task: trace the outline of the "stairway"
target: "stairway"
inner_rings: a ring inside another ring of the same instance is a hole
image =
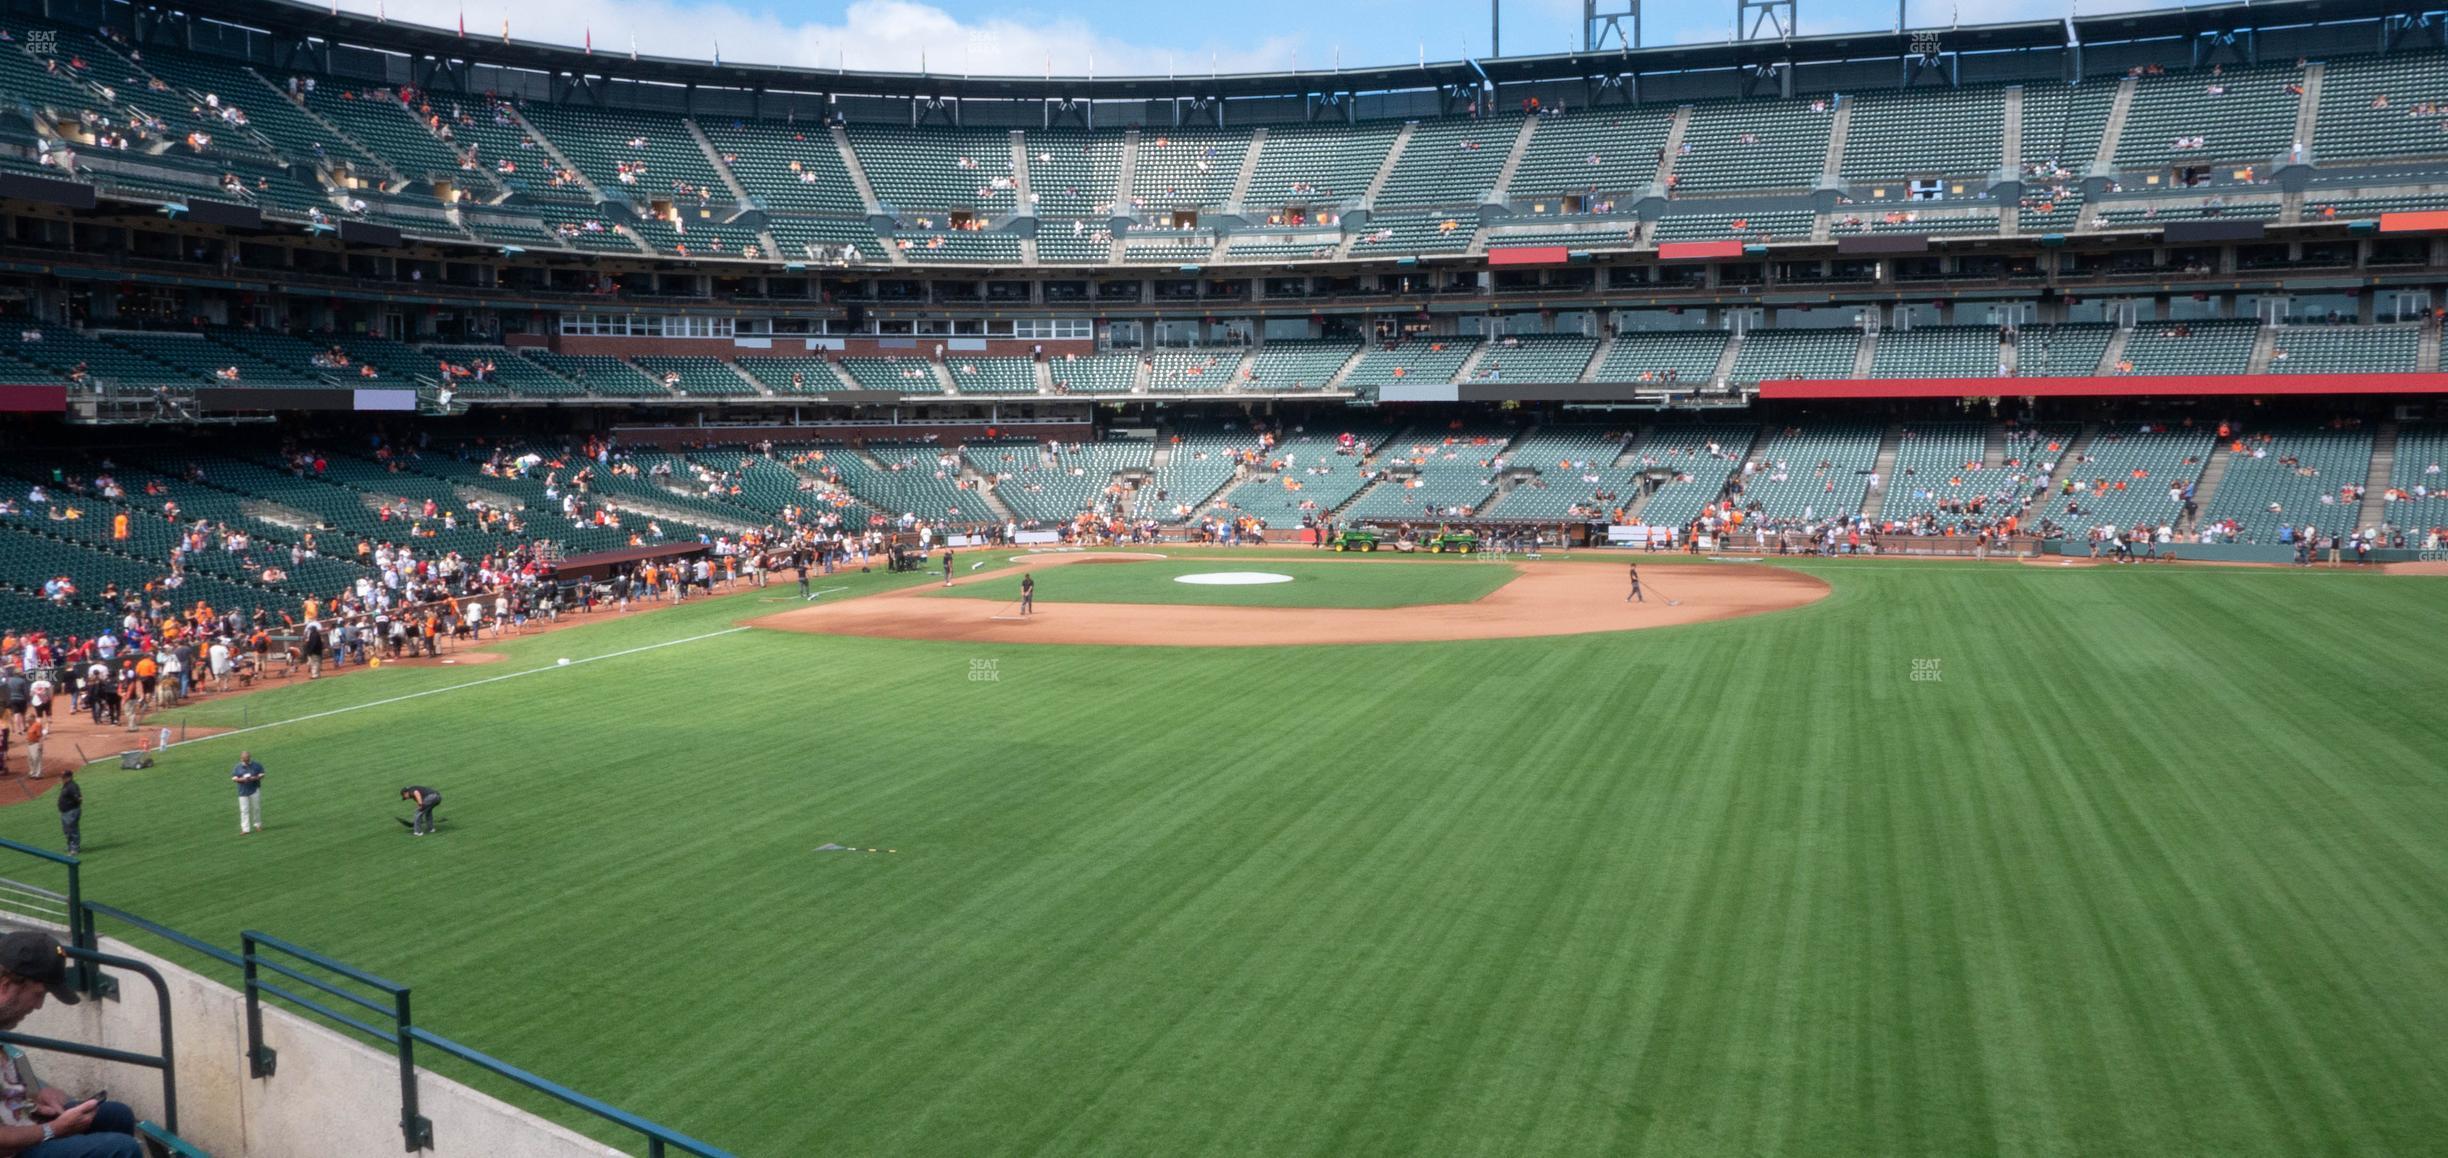
[[[2223,445],[2215,447],[2205,464],[2194,490],[2194,513],[2184,518],[2176,528],[2180,532],[2191,531],[2198,522],[2202,512],[2210,510],[2217,491],[2235,455]]]
[[[489,187],[491,192],[483,196],[483,202],[488,205],[497,204],[511,196],[510,190],[502,184],[494,171],[480,165],[476,169],[458,169],[455,179],[463,185],[475,181]],[[422,132],[431,137],[455,155],[466,155],[469,149],[454,139],[445,138],[412,109],[404,104],[390,102]]]
[[[1661,190],[1671,188],[1671,182],[1692,115],[1692,106],[1684,105],[1677,108],[1672,118],[1666,138],[1661,147],[1661,160],[1656,173],[1655,180]]]
[[[1501,202],[1508,198],[1510,185],[1526,152],[1542,121],[1540,116],[1528,116],[1523,119],[1522,126],[1488,195],[1488,201]]]
[[[1875,328],[1864,330],[1857,345],[1856,357],[1850,376],[1857,381],[1870,378],[1875,355],[1875,350],[1881,331]]]
[[[2372,458],[2366,484],[2365,497],[2357,525],[2361,528],[2378,528],[2388,521],[2385,492],[2392,480],[2400,433],[2399,426],[2395,421],[2384,421],[2375,432]]]
[[[1716,366],[1712,370],[1708,384],[1720,384],[1729,381],[1744,339],[1744,335],[1730,335],[1725,348]]]
[[[2437,372],[2441,365],[2442,329],[2426,322],[2421,325],[2421,334],[2418,345],[2417,370],[2424,372]]]
[[[2025,87],[2017,83],[2006,88],[2003,93],[2002,147],[2001,170],[2010,177],[2019,178],[2021,172]]]
[[[2305,65],[2301,82],[2302,90],[2292,140],[2303,148],[2306,159],[2317,156],[2315,145],[2321,95],[2325,74],[2325,63],[2313,60]]]
[[[865,171],[842,126],[834,123],[828,130],[839,153],[851,182],[861,199],[864,212],[871,216],[883,214],[883,208]]]
[[[1343,384],[1359,363],[1364,360],[1369,348],[1365,345],[1355,353],[1322,384],[1321,389],[1328,391],[1343,389]]]
[[[683,117],[682,121],[690,136],[720,179],[736,204],[744,206],[750,203],[748,194],[726,162],[693,117]]]
[[[1826,154],[1820,184],[1829,187],[1840,187],[1843,155],[1849,136],[1849,129],[1855,103],[1851,98],[1841,98],[1832,113]]]
[[[1902,426],[1891,424],[1884,430],[1872,470],[1879,483],[1865,495],[1861,512],[1864,518],[1875,519],[1881,515],[1886,494],[1896,485],[1895,466],[1900,450]],[[1992,427],[1992,436],[1997,437],[1996,429]]]
[[[2004,467],[2006,456],[2006,444],[2004,427],[1996,423],[1989,423],[1985,431],[1984,447],[1981,463],[1984,471],[1999,470]]]
[[[1036,215],[1032,200],[1028,150],[1024,134],[1021,130],[1012,130],[1009,134],[1010,161],[1013,171],[1014,193],[1014,213],[1032,216]]]
[[[2136,79],[2129,76],[2120,80],[2109,110],[2096,154],[2087,170],[2087,174],[2105,176],[2113,173],[2114,161],[2131,108],[2137,84]]]
[[[1416,122],[1406,122],[1398,132],[1387,153],[1363,194],[1363,204],[1373,207],[1384,186],[1397,165],[1414,133]]]
[[[1232,187],[1226,199],[1225,213],[1244,213],[1244,203],[1263,149],[1268,137],[1268,128],[1261,126],[1254,130]]]
[[[1604,336],[1577,380],[1581,382],[1594,382],[1599,380],[1599,370],[1605,363],[1617,339],[1616,334],[1609,330]]]
[[[763,383],[739,367],[735,361],[724,359],[722,364],[761,396],[773,397],[775,393]]]
[[[2256,329],[2254,339],[2248,359],[2247,374],[2269,374],[2276,346],[2277,327],[2264,324]]]
[[[1135,183],[1134,176],[1137,155],[1141,141],[1140,129],[1134,127],[1125,131],[1112,204],[1108,210],[1108,217],[1128,215],[1131,211]]]
[[[2133,333],[2133,326],[2123,326],[2116,330],[2104,351],[2098,365],[2090,373],[2100,376],[2114,375]]]

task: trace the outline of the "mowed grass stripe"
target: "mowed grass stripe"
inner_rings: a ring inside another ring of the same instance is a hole
[[[1837,592],[1798,612],[1631,635],[1246,653],[973,646],[751,633],[261,733],[272,832],[242,842],[227,829],[229,741],[178,750],[159,772],[95,775],[89,831],[92,895],[209,936],[262,927],[417,983],[423,1023],[745,1153],[902,1152],[2414,1153],[2448,1128],[2443,912],[2441,718],[2417,693],[2448,684],[2439,583],[2352,575],[1810,564]],[[516,664],[677,638],[781,607],[750,597],[501,644]],[[325,706],[495,669],[360,675],[260,697],[256,711]],[[440,783],[456,828],[437,840],[391,839],[398,784]],[[49,842],[49,815],[9,809],[0,835]],[[666,948],[675,937],[704,951],[676,978]],[[901,853],[813,854],[825,839]],[[1911,680],[1914,658],[1940,659],[1939,683]],[[970,682],[972,659],[996,660],[996,682]]]

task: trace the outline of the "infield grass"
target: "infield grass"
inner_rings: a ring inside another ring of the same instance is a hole
[[[1790,613],[1631,634],[1378,647],[1200,651],[944,644],[746,631],[561,669],[552,662],[700,635],[788,604],[741,596],[502,646],[504,664],[363,674],[253,697],[251,722],[532,670],[533,674],[173,750],[157,770],[89,775],[86,894],[228,945],[255,927],[416,984],[420,1024],[745,1154],[1061,1154],[2260,1155],[2437,1153],[2448,1132],[2448,664],[2448,581],[2295,572],[1819,563],[1835,593]],[[237,836],[227,770],[243,744],[267,764],[263,835]],[[451,828],[433,840],[401,835],[397,788],[440,786]],[[0,835],[57,847],[50,806],[0,809]],[[873,574],[833,581],[863,590],[924,579]],[[827,841],[894,853],[813,853]]]
[[[1072,564],[1035,570],[1039,603],[1187,604],[1319,608],[1386,608],[1473,602],[1513,580],[1518,572],[1508,564],[1489,562],[1447,564],[1405,561],[1285,561],[1279,558],[1243,558],[1233,553],[1208,553],[1194,559]],[[1012,601],[1019,597],[1019,575],[1009,574],[991,581],[960,584],[929,593],[936,596]],[[1205,585],[1179,582],[1180,577],[1227,572],[1244,572],[1290,576],[1291,582],[1241,585]]]

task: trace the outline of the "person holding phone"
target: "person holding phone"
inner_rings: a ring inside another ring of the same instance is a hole
[[[16,1158],[144,1158],[143,1146],[134,1135],[136,1119],[132,1109],[101,1094],[73,1100],[61,1090],[26,1080],[17,1058],[0,1053],[0,1154]],[[72,1006],[81,1000],[69,980],[68,959],[58,942],[45,933],[27,931],[0,936],[0,1029],[13,1030],[48,999]]]

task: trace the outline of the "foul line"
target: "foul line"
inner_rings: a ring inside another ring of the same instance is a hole
[[[177,741],[153,750],[162,752],[168,748],[238,736],[286,725],[326,718],[356,711],[390,705],[453,691],[496,683],[542,672],[562,670],[590,663],[718,637],[748,630],[747,626],[736,626],[714,632],[626,649],[618,651],[430,689],[290,718]]]

